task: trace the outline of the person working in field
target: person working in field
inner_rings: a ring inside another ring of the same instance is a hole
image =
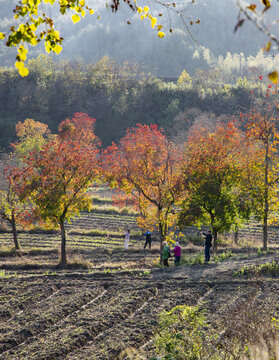
[[[169,267],[168,258],[169,260],[170,254],[170,248],[165,240],[163,243],[164,246],[162,252],[163,265],[167,267]]]
[[[148,243],[149,245],[149,249],[151,249],[151,244],[152,240],[151,235],[152,235],[150,231],[148,229],[147,232],[144,233],[144,236],[146,236],[146,241],[143,249],[145,249],[147,245]]]
[[[210,248],[212,245],[212,235],[210,230],[209,229],[208,233],[203,233],[203,234],[205,237],[204,248],[205,246],[205,260],[206,262],[210,261]]]
[[[177,243],[176,241],[175,246],[171,251],[174,252],[174,258],[175,258],[174,260],[175,266],[178,266],[180,261],[181,255],[181,248],[178,241]]]
[[[124,247],[124,249],[128,249],[130,237],[130,231],[129,228],[125,234]]]

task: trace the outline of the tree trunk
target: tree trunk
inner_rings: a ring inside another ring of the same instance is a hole
[[[265,162],[265,180],[264,199],[264,208],[263,227],[263,250],[265,251],[267,250],[268,234],[268,230],[267,225],[269,209],[269,189],[268,178],[269,164],[268,160],[269,148],[269,144],[268,142],[266,147]]]
[[[159,230],[160,246],[160,263],[162,266],[163,262],[162,256],[163,244],[164,239],[163,228],[161,222],[159,220]]]
[[[17,233],[16,223],[15,219],[14,214],[12,216],[11,223],[13,235],[13,237],[15,248],[16,249],[18,250],[20,248],[19,245]]]
[[[263,250],[266,251],[267,251],[268,234],[268,232],[267,217],[265,213],[264,215],[263,232]]]
[[[235,245],[238,245],[239,235],[239,231],[237,228],[234,234],[234,241]]]
[[[61,239],[61,257],[60,261],[62,265],[65,265],[67,263],[66,252],[66,235],[65,231],[64,220],[60,220]]]
[[[218,233],[216,229],[213,229],[213,253],[215,257],[217,254],[217,245]]]

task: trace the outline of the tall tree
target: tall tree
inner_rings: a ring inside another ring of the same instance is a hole
[[[207,224],[212,228],[214,240],[214,251],[216,254],[217,248],[218,234],[231,229],[233,225],[236,225],[241,217],[249,216],[249,211],[243,198],[243,192],[237,189],[237,185],[241,178],[244,167],[242,155],[242,151],[244,135],[232,121],[226,124],[217,124],[216,128],[213,132],[205,128],[198,128],[194,129],[188,139],[185,150],[184,159],[184,167],[183,171],[185,195],[184,199],[181,205],[182,209],[179,218],[180,225],[198,224],[197,225]]]
[[[35,205],[34,214],[34,218],[43,222],[46,226],[53,227],[60,226],[61,236],[61,264],[66,264],[67,260],[66,253],[66,239],[65,222],[68,221],[80,212],[83,208],[89,208],[91,204],[87,190],[91,183],[99,178],[100,170],[98,157],[99,151],[99,142],[94,132],[94,126],[95,120],[86,114],[80,113],[76,113],[72,119],[68,119],[62,122],[59,127],[59,135],[55,138],[47,142],[39,151],[35,150],[25,159],[23,168],[18,170],[14,173],[14,177],[17,181],[17,185],[16,189],[21,200],[31,199]]]
[[[16,126],[16,134],[19,139],[19,141],[13,144],[12,144],[14,151],[19,158],[22,158],[35,150],[40,150],[43,145],[51,138],[50,130],[48,129],[48,125],[31,119],[27,119],[23,122],[18,122]]]
[[[266,104],[260,110],[254,109],[242,116],[247,125],[247,138],[252,144],[253,148],[253,152],[250,157],[249,165],[247,169],[246,185],[251,195],[253,202],[253,209],[258,219],[262,222],[263,230],[263,249],[267,251],[268,239],[268,224],[271,220],[271,214],[275,214],[278,208],[278,191],[279,169],[279,147],[278,116],[271,107]]]
[[[14,245],[17,250],[20,248],[18,237],[17,226],[19,223],[23,223],[25,210],[26,210],[24,204],[21,203],[17,194],[15,190],[15,185],[13,175],[14,163],[12,167],[12,163],[16,162],[9,156],[8,165],[6,160],[6,165],[1,176],[0,201],[0,215],[2,219],[7,221],[11,225],[13,236]]]
[[[128,129],[125,137],[122,138],[118,146],[114,144],[105,151],[103,159],[103,169],[112,187],[116,187],[126,192],[129,196],[134,198],[142,216],[140,222],[142,226],[148,226],[152,223],[158,226],[161,248],[169,227],[174,221],[173,207],[179,196],[180,192],[180,176],[181,154],[179,147],[170,141],[156,125],[138,125],[136,128]]]

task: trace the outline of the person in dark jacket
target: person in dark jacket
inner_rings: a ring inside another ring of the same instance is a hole
[[[206,262],[210,261],[210,248],[212,245],[212,235],[210,230],[209,229],[208,233],[203,233],[203,234],[205,237],[204,248],[205,246],[205,260]]]
[[[151,235],[152,235],[150,231],[148,229],[146,233],[144,233],[144,236],[146,236],[146,241],[143,249],[145,249],[147,245],[148,243],[149,245],[149,249],[151,249],[151,242],[152,240]]]

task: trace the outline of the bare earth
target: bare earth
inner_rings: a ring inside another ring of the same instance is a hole
[[[201,265],[185,265],[178,267],[171,265],[170,269],[150,268],[152,261],[157,259],[159,250],[143,251],[138,244],[125,251],[119,247],[112,251],[102,248],[83,252],[82,257],[92,262],[94,266],[91,270],[79,268],[58,269],[51,263],[47,264],[47,258],[57,262],[57,254],[51,252],[22,255],[21,258],[1,255],[0,260],[0,268],[4,274],[0,279],[0,359],[11,360],[50,360],[127,359],[127,353],[134,354],[129,358],[138,359],[147,359],[154,355],[153,344],[154,333],[160,312],[180,304],[194,305],[199,304],[207,309],[209,320],[217,319],[221,322],[239,306],[249,306],[250,298],[257,299],[260,311],[265,311],[273,317],[278,317],[279,307],[279,283],[278,278],[265,277],[249,278],[242,276],[234,276],[235,271],[245,266],[279,260],[279,251],[257,257],[255,253],[247,254],[246,258],[239,256],[216,263]],[[25,260],[29,257],[29,265]],[[128,265],[123,271],[123,265]],[[37,264],[41,258],[41,265]]]

